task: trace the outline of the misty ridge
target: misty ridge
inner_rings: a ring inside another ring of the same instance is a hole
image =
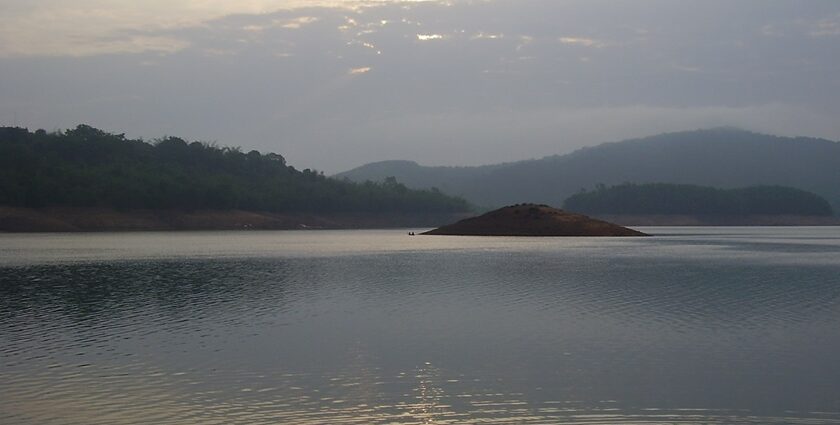
[[[524,202],[532,202],[558,205],[574,194],[600,185],[613,186],[628,183],[663,183],[706,186],[723,189],[741,188],[751,186],[783,186],[812,192],[825,198],[837,212],[840,207],[840,143],[824,139],[804,137],[781,137],[726,127],[701,130],[669,133],[584,148],[565,155],[556,155],[537,159],[474,167],[443,167],[423,166],[411,161],[385,161],[372,163],[338,174],[336,178],[354,181],[381,181],[389,176],[411,188],[437,188],[445,193],[461,197],[477,205],[489,208]]]

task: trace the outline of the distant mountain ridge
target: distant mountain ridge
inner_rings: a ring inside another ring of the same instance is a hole
[[[659,183],[690,184],[726,188],[763,185],[787,186],[813,192],[827,199],[836,211],[840,211],[840,143],[820,138],[774,136],[730,128],[710,129],[669,133],[588,147],[563,155],[550,156],[539,159],[476,167],[425,167],[409,161],[388,161],[368,164],[337,175],[354,181],[379,181],[390,175],[409,187],[416,188],[436,187],[446,193],[460,196],[478,205],[489,207],[525,202],[560,204],[568,197],[583,189],[592,188],[599,184],[614,185],[625,183]]]
[[[428,188],[435,187],[447,193],[453,193],[458,191],[463,182],[484,177],[496,171],[519,162],[515,162],[480,166],[423,166],[413,161],[405,160],[388,160],[366,164],[358,168],[333,176],[340,179],[346,178],[354,182],[375,181],[383,181],[388,177],[396,177],[399,182],[411,188],[419,187]]]

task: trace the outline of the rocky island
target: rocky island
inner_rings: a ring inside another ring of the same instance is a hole
[[[501,208],[476,217],[469,218],[423,233],[425,235],[497,236],[649,236],[644,233],[604,221],[591,218],[587,216],[568,212],[545,205],[529,204],[519,204]]]

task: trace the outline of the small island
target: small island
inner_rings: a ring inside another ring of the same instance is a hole
[[[638,184],[626,183],[610,187],[599,185],[592,191],[583,190],[565,200],[563,207],[604,220],[625,225],[648,226],[667,225],[688,226],[709,225],[720,226],[803,225],[836,225],[840,223],[828,201],[819,195],[797,188],[767,185],[738,188],[721,188],[682,184],[654,183]]]
[[[545,205],[531,204],[519,204],[501,208],[476,217],[468,218],[421,234],[428,235],[490,236],[650,236],[641,232],[604,221],[591,218],[587,216],[568,212]]]

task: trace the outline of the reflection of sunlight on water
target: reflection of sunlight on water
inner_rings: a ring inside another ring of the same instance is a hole
[[[205,374],[199,371],[173,372],[137,364],[125,368],[55,366],[41,374],[58,374],[48,381],[37,375],[4,373],[0,402],[0,423],[43,424],[110,424],[139,423],[218,424],[230,423],[231,419],[250,424],[392,424],[411,425],[434,424],[746,424],[840,424],[840,412],[784,412],[785,416],[763,416],[748,410],[673,408],[626,408],[611,400],[592,404],[576,401],[532,400],[528,394],[507,392],[479,379],[456,378],[428,362],[413,370],[388,376],[379,375],[360,351],[358,362],[336,375],[281,373],[266,375],[239,370],[220,370]]]
[[[424,365],[418,368],[415,377],[417,380],[417,387],[413,390],[415,402],[408,405],[409,413],[423,424],[434,424],[451,423],[442,419],[446,416],[451,416],[453,412],[449,411],[450,406],[441,403],[445,392],[436,383],[440,378],[440,371],[427,361]]]
[[[765,264],[835,264],[840,248],[840,227],[831,228],[757,229],[738,229],[742,234],[728,234],[733,230],[705,229],[700,230],[689,228],[642,228],[655,236],[651,238],[590,238],[580,237],[558,238],[470,237],[428,236],[408,238],[404,230],[304,231],[158,232],[74,234],[0,234],[0,265],[22,265],[160,259],[280,258],[325,257],[428,252],[463,252],[562,253],[570,255],[586,254],[591,257],[608,256],[612,258],[670,258],[746,262]]]

